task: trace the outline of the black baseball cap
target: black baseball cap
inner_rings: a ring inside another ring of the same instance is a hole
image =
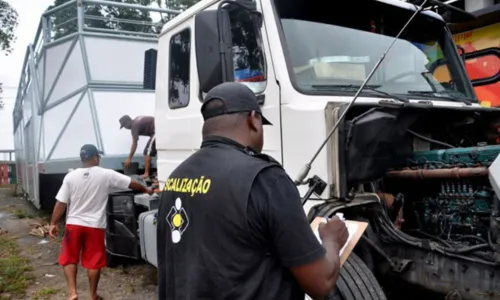
[[[263,125],[273,125],[270,121],[263,116],[257,98],[254,93],[250,88],[243,84],[235,82],[226,82],[213,87],[206,95],[201,110],[204,120],[221,115],[228,114],[254,111],[261,115]],[[223,105],[219,107],[207,110],[205,105],[209,102],[215,99],[222,101]]]
[[[91,144],[86,144],[82,146],[80,150],[80,157],[82,161],[86,161],[94,157],[100,157],[103,152],[98,150],[96,146]]]
[[[132,122],[132,118],[128,115],[125,115],[123,116],[119,119],[120,127],[121,130],[125,125],[126,124],[130,122]]]

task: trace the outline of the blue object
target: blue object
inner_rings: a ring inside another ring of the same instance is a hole
[[[235,81],[239,82],[243,81],[244,82],[257,82],[265,80],[262,78],[265,74],[260,70],[244,69],[234,70],[234,75]]]
[[[82,146],[80,152],[80,156],[81,160],[85,161],[90,159],[94,157],[100,157],[101,154],[103,154],[103,152],[98,150],[96,146],[91,144],[86,144]]]

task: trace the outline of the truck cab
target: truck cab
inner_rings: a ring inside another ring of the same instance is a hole
[[[155,90],[155,113],[158,175],[161,189],[177,165],[200,148],[203,119],[200,112],[204,94],[220,82],[235,81],[249,86],[258,97],[264,114],[274,125],[265,127],[263,152],[272,156],[282,164],[303,196],[304,209],[311,221],[317,216],[331,216],[340,211],[349,219],[369,222],[369,229],[343,268],[333,299],[361,299],[363,288],[372,291],[364,299],[385,299],[384,291],[397,289],[385,281],[394,278],[444,294],[456,289],[464,299],[478,299],[480,291],[500,292],[500,285],[492,280],[476,280],[492,274],[500,276],[492,246],[500,236],[496,220],[498,201],[491,184],[496,178],[488,168],[496,168],[495,160],[500,150],[497,139],[500,116],[498,109],[480,105],[448,27],[440,15],[403,1],[379,0],[363,2],[363,13],[349,13],[361,9],[353,3],[341,3],[329,11],[321,1],[289,0],[203,0],[168,22],[162,30],[157,51],[148,52],[146,59],[145,89]],[[145,249],[155,244],[155,209],[148,204],[140,204],[142,213],[130,210],[128,214],[138,219],[143,258],[155,265],[156,253]],[[458,269],[465,264],[468,269],[459,275],[449,271]],[[134,202],[133,195],[125,201]]]

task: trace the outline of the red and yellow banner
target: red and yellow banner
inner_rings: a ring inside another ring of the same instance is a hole
[[[495,24],[484,27],[461,33],[457,33],[453,37],[456,44],[464,48],[465,52],[469,53],[488,48],[496,47],[500,48],[500,23]],[[500,59],[493,55],[487,55],[474,59],[468,59],[465,64],[467,72],[471,80],[486,78],[493,76],[499,72],[500,64]],[[476,87],[475,90],[478,98],[483,106],[500,106],[500,81],[492,84]]]

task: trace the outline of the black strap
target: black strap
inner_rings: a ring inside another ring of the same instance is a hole
[[[207,110],[203,110],[202,113],[204,120],[221,115],[223,115],[227,113],[227,109],[225,105],[223,105]]]

